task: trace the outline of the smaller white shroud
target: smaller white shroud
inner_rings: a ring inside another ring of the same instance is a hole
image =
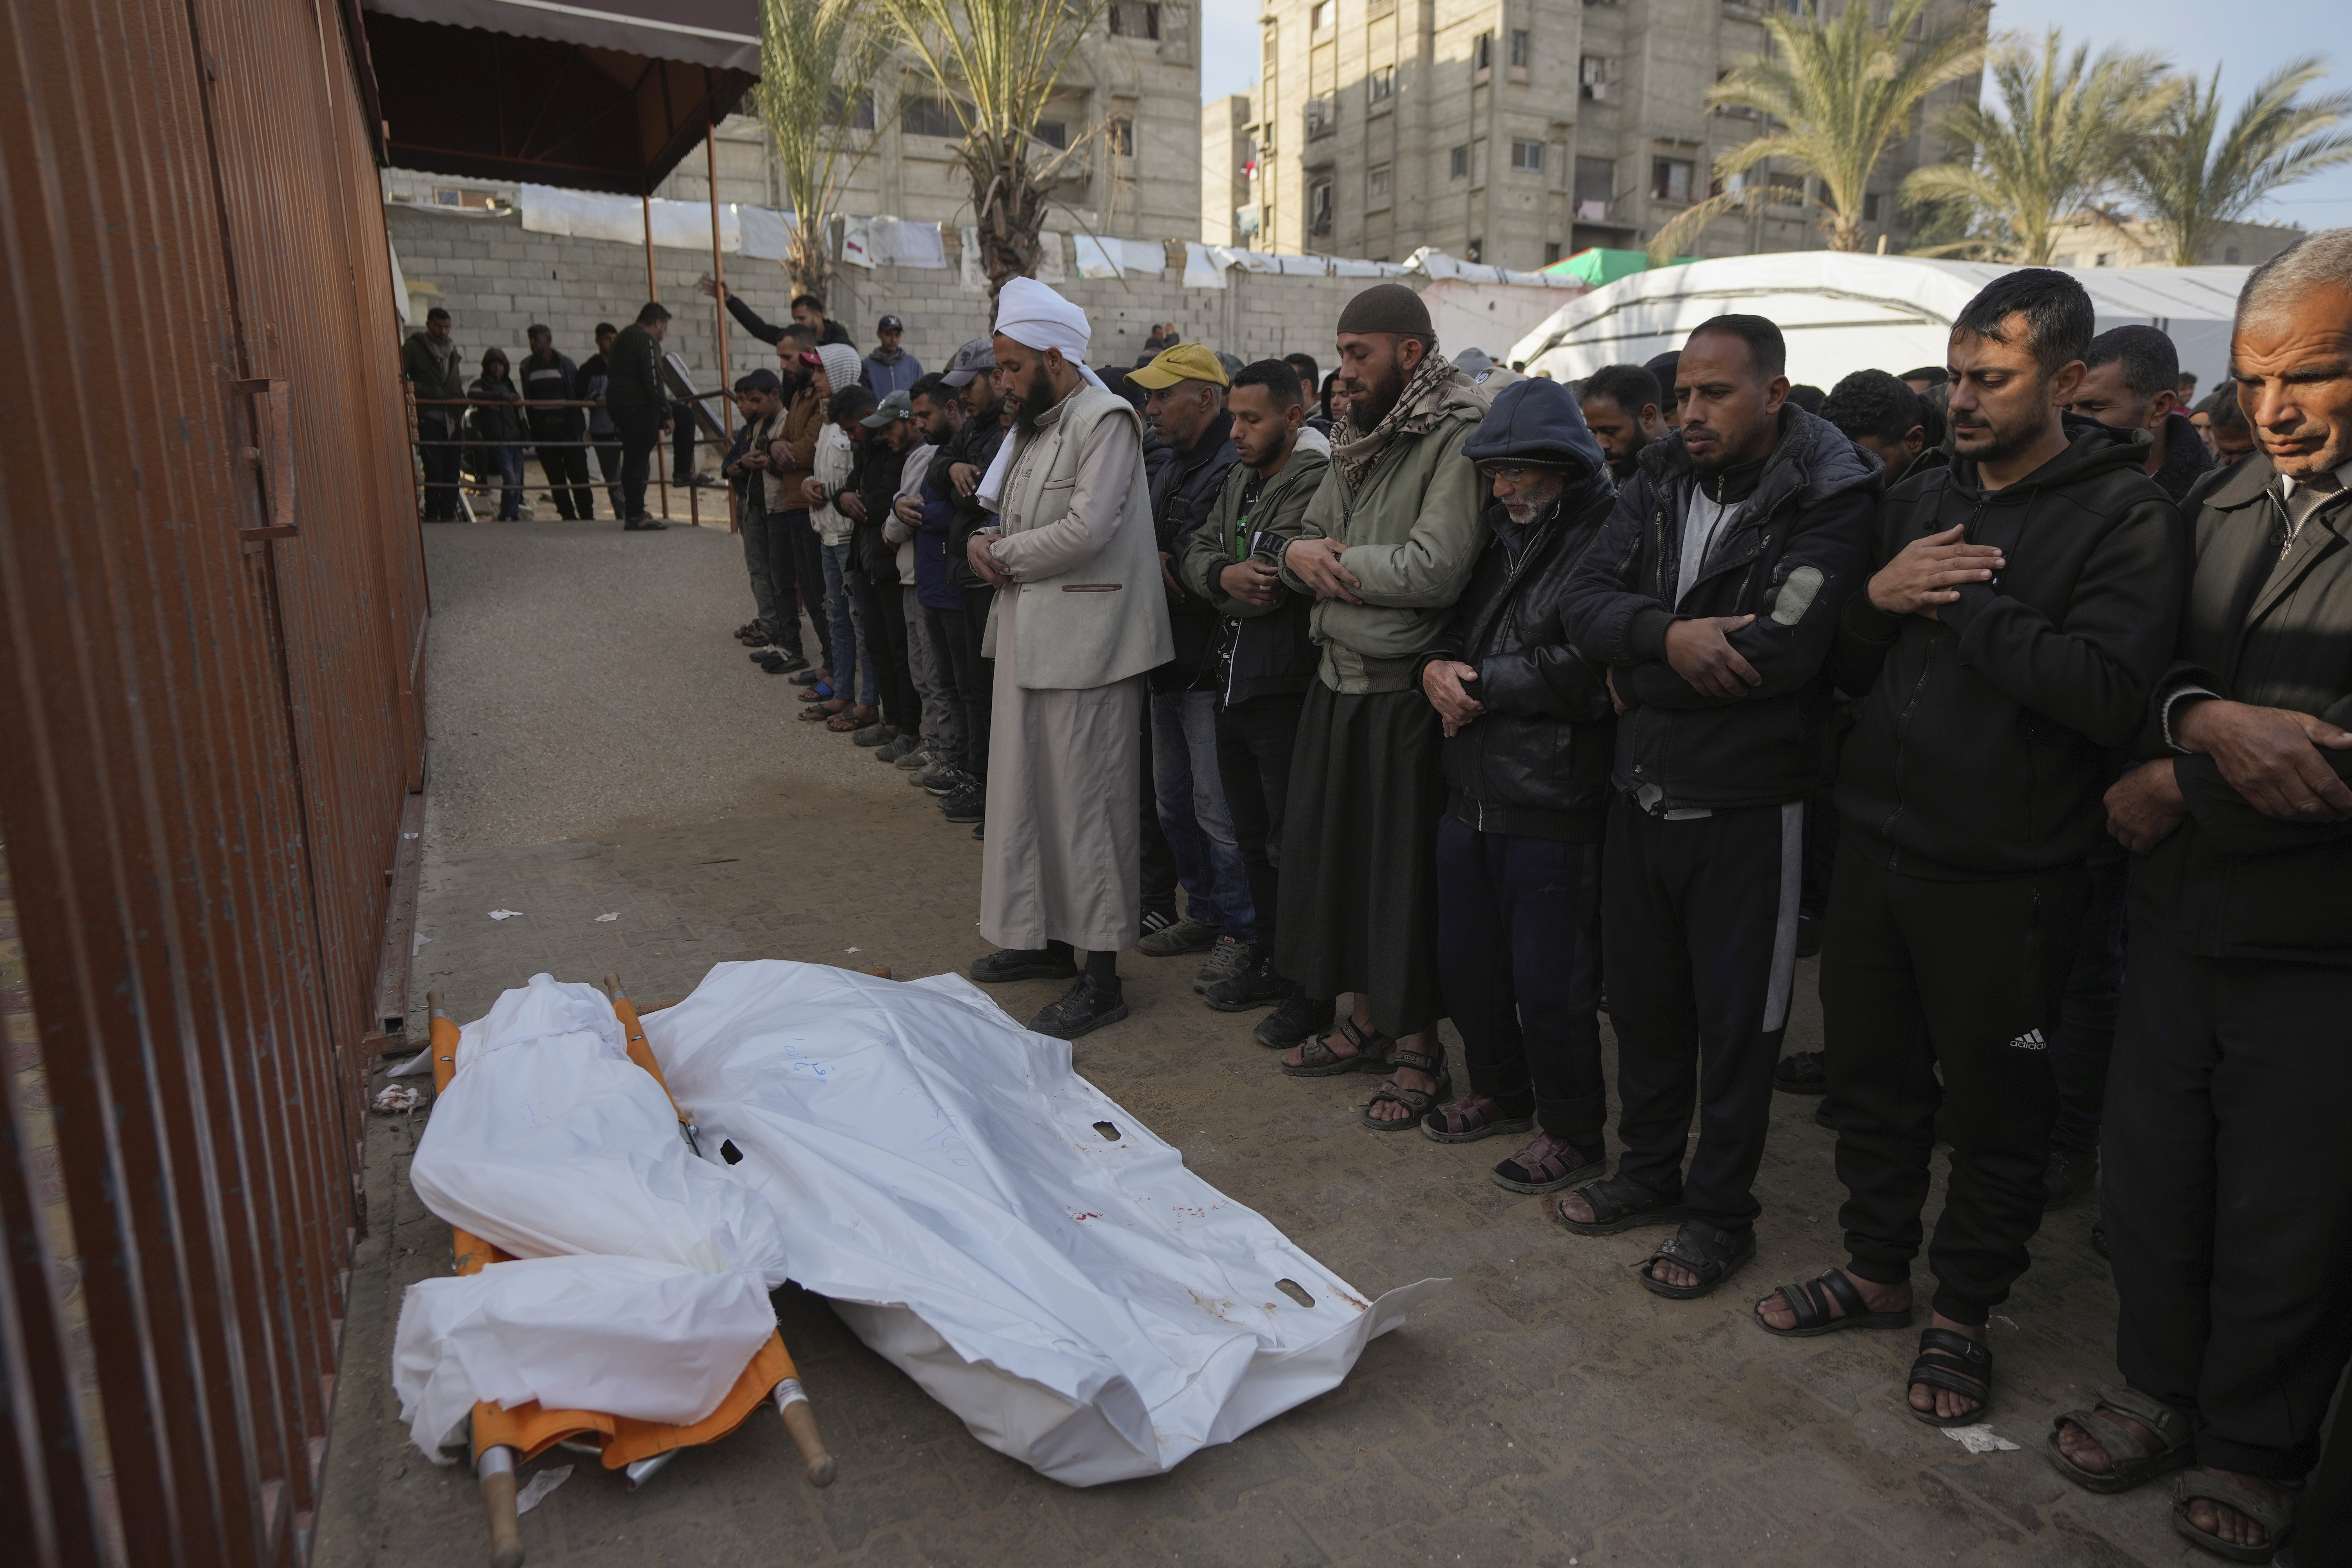
[[[1223,1443],[1342,1382],[1368,1341],[1395,1326],[1444,1280],[1423,1280],[1368,1302],[1264,1219],[1184,1169],[1180,1153],[1074,1072],[1069,1044],[1022,1029],[977,988],[953,975],[900,984],[823,966],[764,961],[718,964],[687,1000],[643,1020],[672,1093],[696,1118],[707,1158],[730,1143],[782,1225],[795,1281],[829,1300],[855,1332],[959,1416],[980,1440],[1064,1483],[1085,1486],[1165,1472],[1200,1447]],[[1313,1300],[1303,1306],[1279,1287],[1286,1280]]]

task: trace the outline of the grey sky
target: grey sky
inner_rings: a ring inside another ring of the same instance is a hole
[[[2344,0],[2263,0],[2243,8],[2206,0],[2135,0],[2128,5],[2077,0],[1996,0],[1995,28],[2037,35],[2052,24],[2098,47],[2117,46],[2154,50],[2202,75],[2221,60],[2223,94],[2233,104],[2254,82],[2299,53],[2326,48],[2330,41],[2346,41],[2319,91],[2352,91],[2352,35],[2346,30]],[[1250,89],[1257,79],[1257,0],[1197,0],[1203,9],[1203,101]],[[2352,224],[2352,166],[2341,166],[2282,193],[2256,215],[2263,221],[2299,224],[2309,230]]]

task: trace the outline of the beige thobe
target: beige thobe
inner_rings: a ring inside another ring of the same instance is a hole
[[[1139,443],[1129,421],[1104,419],[1081,458],[1068,515],[1038,527],[1011,517],[994,552],[1015,579],[997,591],[994,606],[994,663],[980,931],[1001,948],[1035,949],[1055,939],[1088,952],[1118,952],[1135,940],[1139,918],[1140,874],[1141,726],[1146,697],[1141,675],[1087,689],[1028,689],[1015,682],[1023,584],[1064,573],[1101,551],[1127,500]],[[1047,428],[1063,410],[1058,406],[1038,420]]]

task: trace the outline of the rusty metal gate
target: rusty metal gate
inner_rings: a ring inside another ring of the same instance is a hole
[[[425,594],[398,379],[396,321],[355,0],[0,0],[0,272],[7,286],[0,406],[0,1020],[9,1030],[0,1161],[0,1538],[15,1563],[291,1564],[306,1556],[335,1375],[356,1205],[362,1085],[399,825],[423,772]],[[10,898],[22,952],[6,942]]]

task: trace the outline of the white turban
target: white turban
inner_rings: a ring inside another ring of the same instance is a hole
[[[1034,279],[1023,277],[1008,280],[999,290],[994,331],[1035,351],[1057,350],[1088,384],[1101,388],[1106,384],[1084,361],[1092,329],[1084,310]],[[992,511],[1000,502],[1015,441],[1003,440],[977,492],[978,499]]]

